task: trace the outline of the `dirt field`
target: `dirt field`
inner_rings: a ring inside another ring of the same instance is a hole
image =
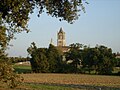
[[[115,87],[120,88],[120,76],[108,76],[92,75],[76,74],[22,74],[20,75],[24,77],[24,82],[30,83],[34,83],[38,84],[36,83],[40,84],[38,83],[49,84],[60,84],[64,85],[62,84],[67,85],[87,85],[96,86],[100,86]]]

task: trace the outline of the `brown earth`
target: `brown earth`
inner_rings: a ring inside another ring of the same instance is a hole
[[[120,88],[120,76],[106,76],[96,75],[92,75],[76,74],[22,74],[20,75],[24,77],[24,82],[29,83],[48,84],[60,84],[64,85],[62,84],[67,85],[85,85],[100,86],[115,87]]]

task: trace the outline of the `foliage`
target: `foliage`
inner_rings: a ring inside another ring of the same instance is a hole
[[[98,67],[97,68],[98,62],[98,57],[100,53],[97,49],[96,51],[96,48],[85,48],[83,51],[83,60],[82,65],[83,63],[83,68],[86,68],[86,72],[88,69],[89,73],[93,70],[95,70],[96,71]],[[96,72],[95,71],[95,73],[96,73]]]
[[[115,67],[120,67],[120,58],[115,58],[114,61]]]
[[[48,50],[47,51],[47,55],[49,66],[49,71],[52,72],[59,72],[59,71],[61,64],[61,54],[57,49],[56,47],[51,44],[50,43]]]
[[[94,48],[87,48],[83,50],[83,63],[82,61],[83,65],[83,68],[86,68],[87,67],[89,71],[89,73],[94,70],[95,70],[96,73],[101,74],[111,74],[114,66],[114,61],[113,61],[115,57],[114,54],[113,54],[111,49],[104,46],[98,46]]]
[[[41,48],[37,48],[34,42],[30,44],[32,45],[27,49],[28,52],[31,56],[32,57],[31,60],[30,60],[33,72],[38,73],[43,72],[47,72],[49,67],[49,65],[47,61],[47,58],[45,54],[46,50]]]
[[[8,84],[9,87],[10,85],[10,88],[14,88],[20,84],[23,80],[22,76],[21,78],[19,74],[18,76],[17,74],[13,72],[14,70],[11,65],[11,64],[8,63],[8,61],[0,60],[0,77],[1,81]]]
[[[5,48],[7,44],[7,39],[8,39],[6,35],[6,28],[1,26],[0,27],[0,49],[3,48]]]
[[[77,43],[75,44],[71,44],[70,47],[69,53],[68,51],[66,54],[65,53],[67,61],[70,61],[71,59],[71,63],[68,64],[68,68],[69,66],[72,67],[68,69],[70,70],[71,68],[72,72],[77,73],[81,72],[84,73],[87,71],[90,73],[92,71],[94,71],[96,75],[97,74],[112,74],[113,68],[116,64],[119,65],[116,63],[119,63],[118,60],[115,59],[115,54],[113,53],[112,52],[111,48],[107,48],[107,47],[100,45],[102,46],[97,46],[93,48],[87,47],[88,46],[84,46],[81,44]]]
[[[60,21],[63,20],[65,20],[71,23],[75,20],[78,19],[79,15],[78,12],[82,10],[85,12],[85,8],[84,8],[82,0],[2,0],[0,4],[0,30],[2,30],[3,32],[5,27],[5,34],[6,34],[5,39],[7,36],[8,40],[8,41],[13,38],[15,33],[19,33],[23,31],[29,32],[27,24],[29,20],[30,19],[29,14],[33,13],[35,8],[37,8],[39,12],[38,11],[38,16],[39,16],[44,12],[48,13],[47,14],[60,19]],[[0,32],[0,38],[1,36],[1,31]]]
[[[117,66],[119,62],[115,58],[115,54],[113,53],[112,52],[111,48],[108,48],[104,46],[97,46],[93,48],[88,47],[84,46],[83,45],[78,43],[74,44],[72,44],[68,47],[71,49],[67,52],[63,54],[60,53],[58,49],[54,46],[50,44],[49,48],[47,49],[41,48],[37,48],[33,42],[33,46],[31,50],[31,47],[28,48],[28,52],[31,53],[31,63],[33,71],[36,70],[41,70],[38,72],[50,72],[55,73],[53,72],[62,73],[85,73],[87,70],[90,74],[92,71],[96,74],[112,74],[113,68],[116,64]],[[64,56],[66,60],[64,62],[63,58]],[[44,70],[46,71],[41,71]],[[37,72],[39,71],[34,71]]]
[[[1,26],[0,30],[3,31],[3,28],[5,28],[5,33],[6,35],[4,36],[8,38],[8,41],[13,38],[14,34],[16,33],[20,33],[22,31],[28,31],[27,26],[27,22],[29,18],[28,16],[29,14],[32,10],[32,4],[26,0],[19,0],[21,1],[17,0],[3,0],[0,4],[0,28]]]
[[[59,72],[60,71],[61,59],[61,55],[59,51],[58,52],[57,48],[50,44],[48,49],[44,48],[37,48],[35,45],[35,43],[32,43],[31,45],[27,50],[31,57],[31,64],[33,72],[37,73],[44,72]]]
[[[82,44],[76,43],[77,44],[72,44],[71,43],[69,52],[66,53],[66,57],[67,61],[72,60],[72,63],[71,61],[70,65],[72,68],[71,67],[72,72],[76,72],[75,73],[79,72],[78,69],[79,65],[80,66],[82,57],[81,54],[83,52],[79,49],[82,48]]]
[[[53,16],[51,17],[56,17],[56,18],[60,17],[61,18],[60,21],[62,19],[68,21],[68,22],[72,22],[74,20],[78,19],[78,15],[79,16],[77,12],[78,12],[82,9],[84,12],[85,10],[85,9],[83,5],[82,4],[82,0],[39,0],[41,1],[36,0],[36,4],[37,4],[40,10],[39,13],[40,14],[44,11],[44,7],[46,9],[46,13],[49,13],[47,14]]]
[[[26,57],[8,57],[8,58],[12,63],[25,62],[30,60],[29,57],[25,58]]]
[[[19,76],[21,75],[19,75],[15,73],[14,74],[14,70],[12,64],[10,59],[9,61],[9,59],[5,53],[5,49],[3,46],[0,50],[0,77],[1,83],[6,83],[10,88],[14,88],[16,87],[22,82],[23,78]]]

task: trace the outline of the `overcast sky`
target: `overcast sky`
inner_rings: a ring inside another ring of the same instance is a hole
[[[30,14],[29,29],[32,31],[28,33],[26,33],[24,32],[20,34],[15,35],[17,39],[16,40],[12,40],[11,43],[13,46],[8,49],[7,52],[9,55],[10,56],[22,56],[26,57],[28,55],[27,50],[27,49],[33,41],[34,42],[36,43],[37,47],[48,47],[49,44],[51,39],[52,38],[55,45],[57,45],[57,33],[61,27],[62,27],[66,34],[66,41],[67,45],[71,44],[72,43],[79,43],[87,45],[89,45],[92,47],[96,45],[96,44],[100,45],[104,45],[110,48],[112,48],[113,52],[120,52],[120,0],[88,0],[89,4],[84,6],[86,7],[86,13],[81,12],[80,11],[81,15],[78,20],[76,20],[74,24],[70,24],[65,21],[60,22],[59,20],[53,17],[49,16],[45,13],[42,14],[38,19],[37,14],[37,10],[35,10],[35,13],[31,15]]]

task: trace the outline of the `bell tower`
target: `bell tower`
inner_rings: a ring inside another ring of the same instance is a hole
[[[61,27],[59,31],[57,34],[57,46],[60,46],[61,47],[66,45],[65,38],[65,33]]]

